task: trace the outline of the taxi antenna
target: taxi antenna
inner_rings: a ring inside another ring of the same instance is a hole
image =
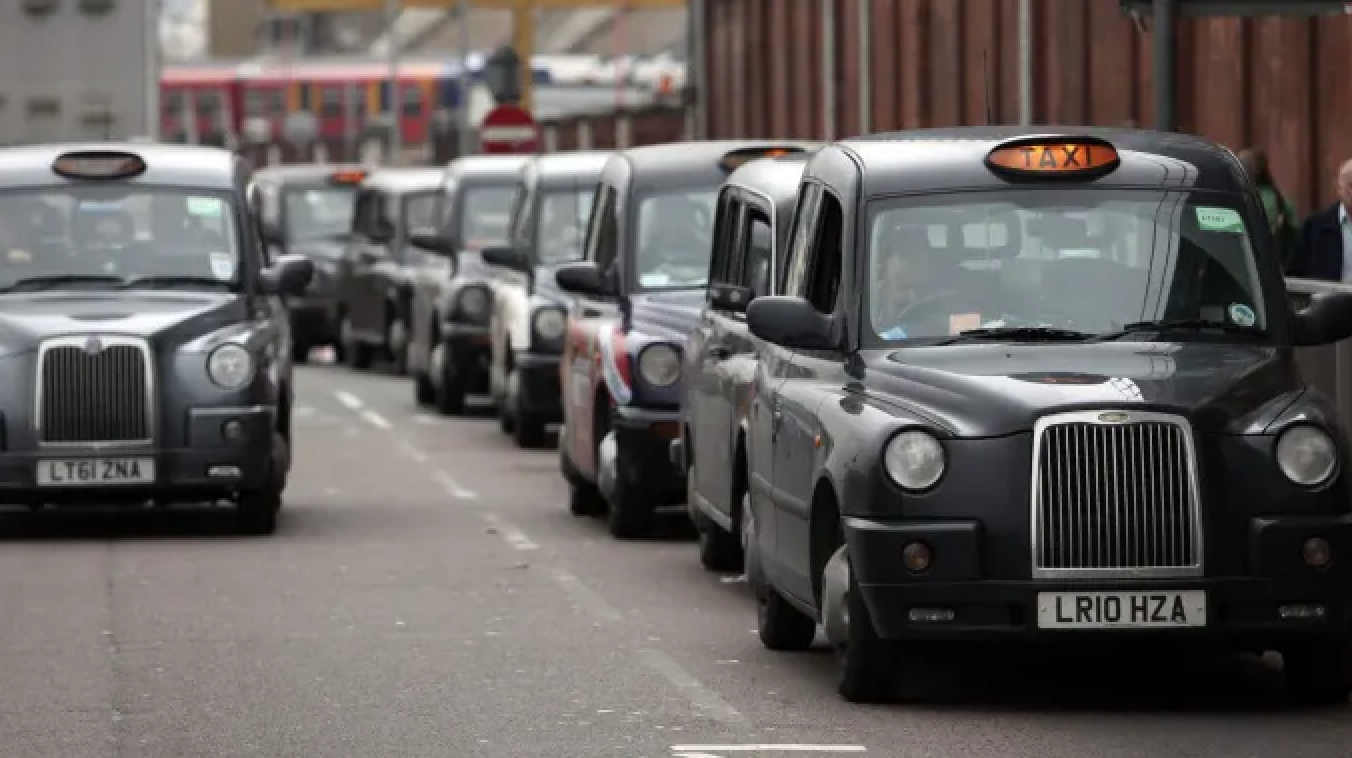
[[[983,49],[982,54],[983,79],[984,91],[986,124],[990,126],[995,124],[994,99],[992,88],[992,82],[989,64],[989,57],[987,49]]]

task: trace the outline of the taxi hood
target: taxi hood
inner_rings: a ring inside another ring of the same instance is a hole
[[[249,316],[245,300],[233,294],[213,292],[153,292],[64,291],[0,296],[0,347],[10,352],[22,352],[36,349],[42,340],[57,336],[94,333],[145,337],[162,345],[175,345],[232,323],[246,321]]]
[[[1109,342],[1047,345],[973,344],[906,348],[877,352],[867,358],[863,382],[869,395],[880,402],[915,411],[964,437],[992,437],[1030,431],[1037,418],[1048,413],[1099,408],[1140,408],[1183,415],[1200,431],[1241,434],[1262,432],[1301,393],[1303,386],[1289,349],[1228,344]]]
[[[632,296],[631,329],[655,338],[671,340],[683,345],[686,337],[698,326],[701,308],[705,300],[705,290],[680,290],[648,293]]]

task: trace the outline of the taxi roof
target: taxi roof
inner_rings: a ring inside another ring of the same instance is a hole
[[[634,184],[643,187],[659,187],[698,183],[702,181],[717,185],[722,183],[728,176],[719,162],[730,152],[751,148],[796,147],[806,150],[816,149],[818,143],[789,139],[740,139],[725,140],[690,141],[638,147],[617,151],[611,161],[622,161],[630,169]]]
[[[748,188],[765,195],[777,204],[795,201],[803,171],[813,153],[809,152],[750,161],[738,168],[727,178],[726,183]]]
[[[370,172],[370,168],[359,164],[286,164],[261,168],[254,172],[254,176],[260,180],[274,181],[284,184],[296,183],[303,184],[324,183],[333,175],[337,173],[360,172]]]
[[[362,187],[374,188],[386,192],[398,194],[435,190],[439,188],[444,172],[439,168],[403,167],[385,167],[373,170],[362,183]]]
[[[537,180],[546,185],[555,183],[576,184],[581,180],[594,183],[600,175],[608,160],[614,153],[610,151],[571,151],[573,152],[554,153],[535,156],[526,170],[533,171]]]
[[[234,189],[236,179],[242,172],[242,165],[235,154],[222,148],[188,145],[134,142],[91,142],[0,147],[0,189],[60,186],[82,182],[62,177],[53,171],[53,164],[63,155],[82,152],[125,153],[139,156],[146,165],[145,171],[133,177],[109,181],[145,185],[166,185],[228,191]]]
[[[484,179],[513,180],[518,178],[523,167],[536,156],[516,154],[508,155],[493,155],[471,155],[455,159],[444,167],[444,176],[446,180],[463,178],[474,179]]]
[[[1122,163],[1108,175],[1078,183],[1098,187],[1179,187],[1230,192],[1241,191],[1246,180],[1237,160],[1226,147],[1193,135],[1130,129],[1058,125],[1032,128],[1015,126],[941,128],[877,134],[841,140],[832,146],[847,152],[862,171],[862,197],[919,192],[942,192],[950,190],[1064,186],[1067,180],[1011,181],[992,173],[983,162],[990,151],[1006,141],[1041,136],[1065,138],[1090,137],[1107,141],[1117,149]],[[812,159],[809,170],[816,176],[833,162],[826,149]]]

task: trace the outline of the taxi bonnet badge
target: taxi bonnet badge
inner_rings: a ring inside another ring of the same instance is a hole
[[[97,338],[90,337],[84,344],[84,351],[88,354],[92,355],[100,353],[103,350],[104,344]]]
[[[1103,423],[1109,423],[1113,424],[1120,423],[1126,423],[1129,419],[1129,414],[1122,412],[1106,412],[1098,415],[1098,420]]]

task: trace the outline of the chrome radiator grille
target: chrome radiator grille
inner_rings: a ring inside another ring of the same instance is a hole
[[[1190,424],[1178,416],[1137,412],[1098,411],[1045,417],[1035,425],[1032,500],[1033,578],[1154,577],[1184,577],[1201,575],[1203,549],[1199,486]]]
[[[82,336],[52,340],[44,344],[39,353],[37,372],[36,412],[39,442],[45,445],[119,444],[144,444],[152,441],[153,415],[152,375],[153,365],[148,345],[143,341],[130,338]]]

